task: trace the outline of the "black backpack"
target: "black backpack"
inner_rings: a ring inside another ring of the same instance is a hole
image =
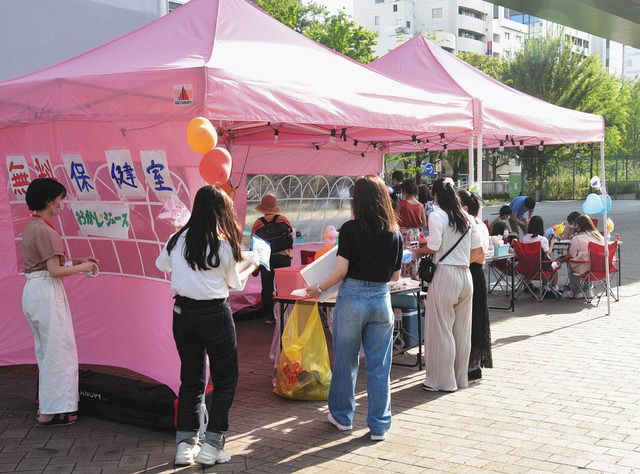
[[[276,220],[278,220],[279,215],[275,215],[272,221],[267,221],[263,216],[260,219],[264,226],[255,231],[255,235],[266,241],[270,245],[272,254],[273,253],[292,248],[293,246],[292,227],[285,222]]]

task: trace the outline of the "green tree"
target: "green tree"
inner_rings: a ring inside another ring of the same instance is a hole
[[[335,14],[330,14],[326,8],[312,2],[307,3],[296,0],[255,0],[256,5],[273,17],[294,30],[347,56],[362,63],[367,63],[376,58],[373,48],[376,44],[376,34],[365,29],[357,24],[342,10]]]
[[[511,85],[511,79],[509,75],[509,66],[507,61],[501,58],[481,54],[466,52],[458,52],[457,57],[462,60],[493,78],[508,85]]]

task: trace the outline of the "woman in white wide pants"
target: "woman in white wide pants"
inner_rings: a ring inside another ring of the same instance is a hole
[[[34,336],[35,353],[39,371],[39,410],[36,422],[38,426],[56,426],[70,424],[76,421],[78,400],[78,360],[72,321],[68,303],[62,282],[62,277],[97,270],[97,260],[91,257],[69,260],[70,266],[66,266],[63,242],[51,222],[52,217],[61,214],[66,190],[62,184],[52,178],[37,178],[30,183],[25,198],[33,218],[27,225],[23,234],[24,270],[27,280],[23,292],[22,303],[23,311]]]
[[[468,386],[468,367],[471,344],[471,331],[473,286],[469,266],[472,254],[482,252],[481,241],[473,220],[462,208],[459,198],[450,179],[439,179],[434,182],[432,190],[437,207],[429,216],[429,233],[426,246],[415,252],[421,255],[433,254],[437,268],[427,293],[425,327],[426,379],[422,385],[425,390],[450,392]]]

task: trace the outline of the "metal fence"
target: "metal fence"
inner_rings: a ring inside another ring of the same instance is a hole
[[[258,175],[249,175],[247,181],[247,207],[246,230],[250,230],[254,221],[262,215],[254,209],[264,194],[274,194],[277,198],[281,214],[287,217],[298,234],[297,242],[317,242],[322,241],[322,235],[327,225],[333,225],[338,227],[351,218],[351,190],[354,184],[353,177],[322,176],[270,175],[262,174]]]

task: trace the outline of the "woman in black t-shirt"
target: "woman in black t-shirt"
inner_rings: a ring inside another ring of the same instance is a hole
[[[351,429],[355,410],[355,389],[361,344],[365,351],[368,398],[368,415],[367,420],[372,440],[383,441],[391,423],[390,398],[390,373],[392,352],[393,316],[387,282],[399,280],[403,247],[391,200],[383,181],[378,176],[366,176],[359,179],[354,185],[352,208],[355,219],[347,222],[341,227],[336,268],[319,286],[307,290],[309,296],[316,297],[325,290],[341,282],[333,317],[333,336],[334,364],[328,404],[329,408],[328,420],[342,431]]]

